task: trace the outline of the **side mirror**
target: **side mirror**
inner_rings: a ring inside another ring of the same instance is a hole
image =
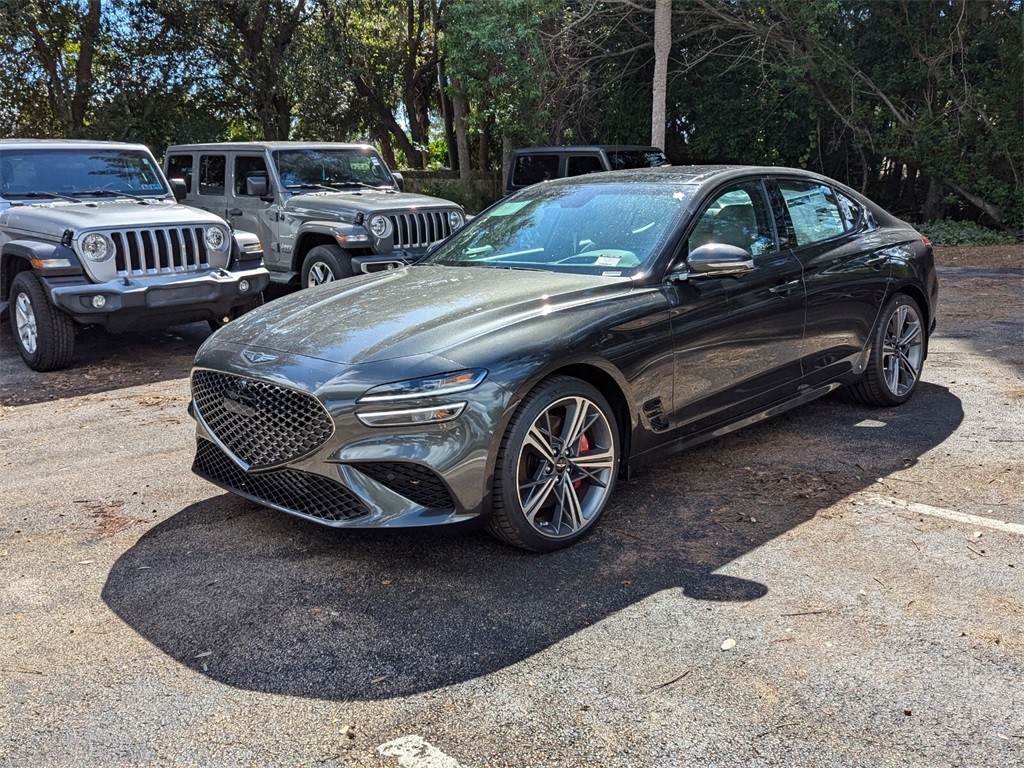
[[[173,178],[169,180],[173,196],[177,202],[181,202],[187,197],[187,186],[185,180],[181,178]]]
[[[404,192],[405,188],[403,175],[397,172],[392,172],[392,175],[396,181],[399,190]]]
[[[724,277],[728,276],[737,277],[753,271],[754,267],[752,256],[750,252],[737,246],[719,243],[707,243],[698,247],[691,252],[686,260],[686,266],[694,276],[717,277]]]
[[[247,176],[245,182],[247,196],[260,197],[265,197],[268,193],[268,180],[266,176]]]

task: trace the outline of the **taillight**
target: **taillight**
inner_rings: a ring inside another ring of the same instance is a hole
[[[932,243],[931,242],[926,236],[922,236],[922,240],[923,244],[927,247],[932,247]]]

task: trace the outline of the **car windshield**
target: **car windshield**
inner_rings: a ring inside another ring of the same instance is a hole
[[[429,258],[427,263],[454,266],[479,266],[569,272],[609,276],[634,275],[646,271],[665,245],[695,187],[674,183],[580,183],[562,184],[554,182],[532,187],[488,209]]]
[[[349,187],[396,188],[394,180],[381,158],[371,150],[355,149],[322,149],[311,148],[280,150],[273,153],[283,185],[290,189],[306,187],[316,188],[320,187],[341,188]]]
[[[0,152],[0,195],[7,198],[51,196],[75,198],[92,195],[112,196],[125,195],[138,197],[167,196],[169,191],[156,165],[147,152],[129,150],[63,148],[59,149],[12,150]]]

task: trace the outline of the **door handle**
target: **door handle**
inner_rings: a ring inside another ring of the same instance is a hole
[[[879,267],[887,261],[890,257],[888,253],[879,253],[868,258],[865,262],[866,265],[873,267]]]
[[[227,211],[228,216],[239,216],[243,215],[243,210],[236,208],[234,208]]]
[[[801,280],[795,280],[778,284],[769,288],[769,292],[779,294],[787,293],[799,287]]]

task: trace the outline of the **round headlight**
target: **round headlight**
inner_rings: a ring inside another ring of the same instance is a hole
[[[375,215],[370,218],[368,222],[368,227],[371,233],[377,238],[384,238],[391,234],[391,222],[385,216]]]
[[[223,229],[216,227],[210,227],[206,230],[205,237],[205,241],[208,248],[214,251],[220,251],[225,248],[227,241],[227,236]]]
[[[452,231],[456,230],[462,226],[465,222],[465,218],[461,212],[457,210],[448,211],[448,219],[449,225]]]
[[[107,260],[113,256],[114,250],[113,242],[109,238],[102,234],[96,233],[92,233],[85,236],[82,240],[80,245],[83,255],[88,259],[95,262],[102,262]]]

